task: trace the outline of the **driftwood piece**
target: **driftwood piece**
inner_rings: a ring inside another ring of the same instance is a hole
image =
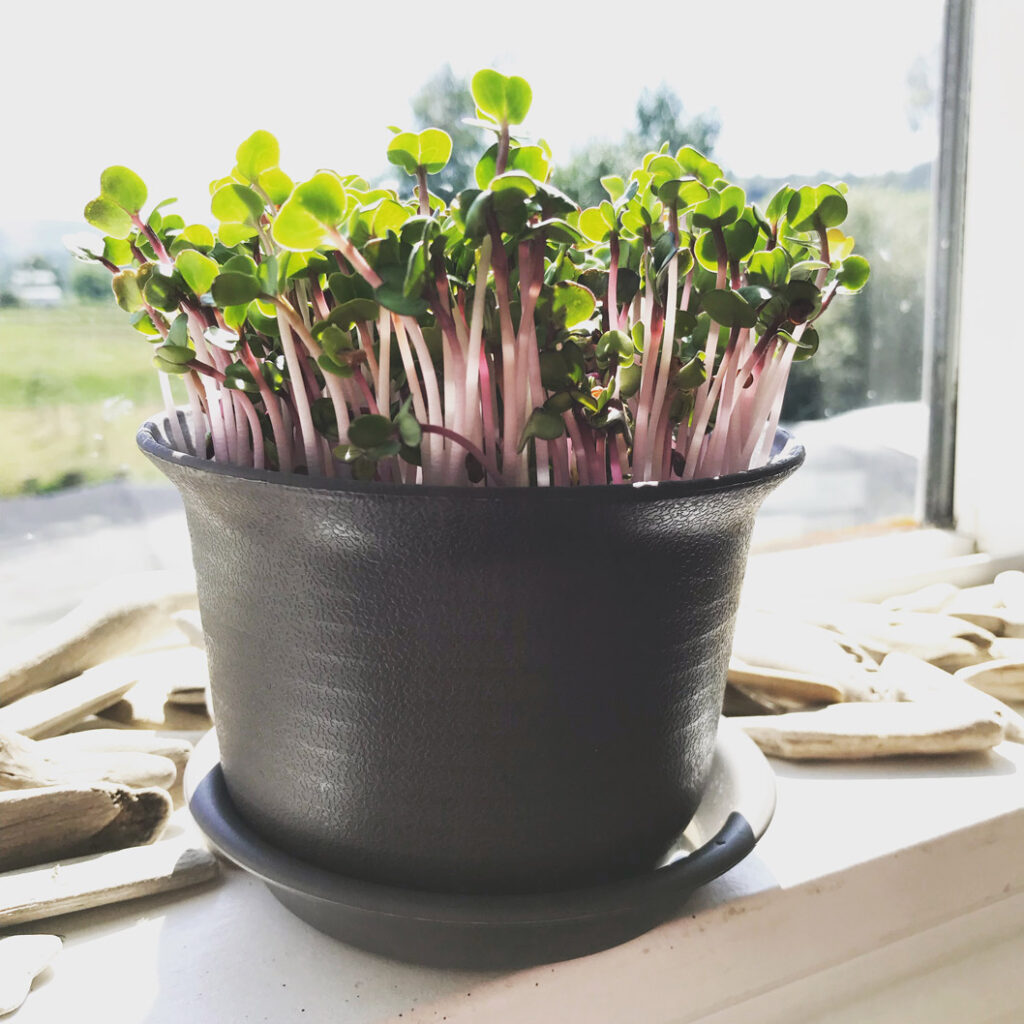
[[[184,610],[173,615],[172,618],[175,624],[190,645],[205,652],[205,638],[198,610]]]
[[[208,669],[204,652],[188,647],[184,647],[162,653],[149,672],[117,702],[110,705],[99,713],[102,718],[135,728],[183,731],[205,731],[212,727],[212,722],[203,705],[182,705],[171,702],[169,698],[173,690],[185,691],[205,688],[208,683]]]
[[[1014,611],[1024,618],[1024,572],[1013,570],[1000,572],[995,578],[993,585],[1000,597],[1005,607]]]
[[[173,627],[171,615],[196,606],[194,579],[191,574],[162,570],[117,577],[96,588],[77,607],[57,621],[12,646],[0,661],[0,704],[5,704],[26,694],[76,676],[88,669],[151,643]]]
[[[25,1002],[34,981],[53,961],[62,949],[62,939],[54,935],[20,935],[0,939],[0,1016],[11,1013]]]
[[[177,779],[178,769],[174,762],[163,756],[129,750],[112,751],[106,750],[78,751],[44,746],[49,741],[35,741],[16,733],[0,733],[0,790],[22,789],[66,785],[86,785],[96,782],[108,782],[142,788],[150,787],[169,788]]]
[[[740,686],[729,683],[725,688],[722,713],[727,717],[757,715],[781,713],[787,709],[772,701],[756,690],[747,690]]]
[[[959,588],[951,583],[937,583],[922,588],[911,593],[889,597],[881,602],[882,607],[892,610],[899,611],[929,613],[935,613],[943,611],[945,607],[959,592]]]
[[[742,611],[738,618],[732,653],[734,660],[753,669],[766,669],[792,679],[818,681],[839,690],[843,700],[876,700],[884,697],[876,685],[874,662],[862,648],[831,630],[820,627],[791,616],[765,612]]]
[[[826,680],[795,672],[751,666],[734,657],[730,660],[727,677],[728,682],[748,693],[756,694],[754,700],[764,697],[781,708],[802,708],[811,705],[822,705],[842,702],[845,698],[844,690]]]
[[[182,688],[173,690],[167,696],[168,703],[182,707],[206,710],[208,697],[206,688]]]
[[[0,793],[0,872],[53,860],[74,857],[148,843],[155,839],[166,823],[172,807],[169,795],[161,789],[135,789],[107,784],[95,784],[90,786],[45,788]]]
[[[995,698],[1017,702],[1024,701],[1024,660],[1001,659],[962,669],[956,673],[956,678]]]
[[[957,705],[975,709],[978,713],[991,715],[1003,726],[1004,738],[1024,743],[1024,718],[997,698],[967,684],[960,674],[953,675],[918,658],[900,653],[892,653],[880,665],[880,675],[889,680],[898,700],[916,702],[940,702],[949,706]]]
[[[48,756],[56,755],[61,756],[84,754],[121,752],[147,754],[169,759],[180,772],[194,748],[190,740],[159,731],[116,728],[94,728],[83,731],[70,732],[60,736],[37,741],[37,748]]]
[[[117,659],[87,670],[77,677],[55,685],[46,690],[26,696],[0,709],[0,731],[21,733],[32,738],[42,738],[59,734],[90,715],[115,703],[138,682],[163,654],[149,654]]]
[[[1009,660],[1019,662],[1024,662],[1024,637],[1000,637],[996,641],[990,651],[993,660]]]
[[[185,846],[177,841],[162,841],[152,845],[117,851],[83,859],[41,866],[0,876],[0,929],[88,908],[102,906],[194,885],[215,877],[219,869],[216,859],[208,850]]]
[[[179,732],[207,732],[214,724],[204,707],[174,704],[140,686],[121,700],[100,712],[100,716],[110,722],[136,729]]]
[[[943,614],[962,619],[987,631],[998,637],[1013,634],[1019,625],[1019,615],[1005,605],[999,588],[991,584],[960,589],[943,609]]]
[[[989,749],[1003,739],[1003,726],[992,716],[979,709],[964,704],[868,702],[836,704],[821,710],[731,719],[732,723],[743,729],[765,753],[788,759],[854,760],[903,755],[949,754]]]
[[[1007,609],[1003,614],[1003,624],[1001,632],[1001,637],[1024,640],[1024,612],[1017,612],[1016,609],[1012,610]]]
[[[951,615],[897,611],[871,604],[851,602],[809,611],[815,621],[834,630],[858,643],[878,662],[892,652],[908,653],[951,672],[966,666],[992,660],[989,651],[997,640],[993,633]]]

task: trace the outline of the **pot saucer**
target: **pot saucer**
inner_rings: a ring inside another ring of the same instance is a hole
[[[733,867],[750,852],[771,821],[775,805],[775,780],[768,762],[748,737],[724,719],[720,723],[708,785],[693,819],[664,863],[649,872],[613,883],[579,889],[531,895],[493,896],[416,891],[353,879],[307,863],[274,847],[247,825],[231,801],[220,766],[216,737],[212,731],[198,744],[185,772],[185,789],[191,813],[208,839],[230,860],[259,877],[283,905],[318,930],[365,950],[404,961],[449,968],[498,969],[569,959],[617,945],[675,916],[695,890]]]

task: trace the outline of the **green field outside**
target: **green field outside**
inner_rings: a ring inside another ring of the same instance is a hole
[[[3,438],[3,456],[0,460],[0,497],[125,477],[162,480],[137,451],[134,439],[137,425],[161,406],[158,378],[150,362],[151,349],[143,337],[132,329],[125,314],[110,303],[45,309],[0,309],[0,431]]]

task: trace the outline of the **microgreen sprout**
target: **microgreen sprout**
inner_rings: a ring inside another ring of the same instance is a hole
[[[149,195],[143,181],[126,167],[109,167],[84,215],[104,240],[75,254],[111,270],[115,299],[154,349],[176,448],[189,452],[173,408],[170,375],[184,380],[198,456],[244,467],[410,484],[570,486],[714,477],[762,465],[770,455],[791,364],[815,354],[819,320],[838,294],[863,289],[870,269],[841,228],[848,212],[845,185],[782,187],[761,210],[712,161],[690,147],[648,154],[628,177],[604,177],[607,200],[583,210],[550,183],[552,159],[547,143],[516,138],[533,99],[526,81],[484,69],[472,81],[478,125],[496,137],[476,166],[475,181],[449,205],[429,191],[430,180],[451,158],[452,140],[437,128],[415,133],[394,128],[387,159],[414,179],[411,201],[356,176],[323,170],[297,185],[282,171],[276,138],[260,130],[240,144],[232,173],[210,185],[215,230],[164,211],[171,199],[142,214]]]

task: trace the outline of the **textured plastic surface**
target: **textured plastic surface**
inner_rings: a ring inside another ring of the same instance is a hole
[[[708,789],[670,863],[626,880],[596,887],[536,895],[489,896],[433,893],[383,886],[349,878],[309,865],[273,847],[251,830],[232,803],[217,760],[216,738],[211,734],[201,742],[187,768],[185,783],[190,809],[205,834],[226,856],[264,880],[277,899],[314,928],[361,948],[395,958],[440,967],[499,969],[577,957],[621,943],[676,915],[696,889],[728,870],[746,856],[766,829],[774,811],[774,779],[771,767],[749,739],[726,722],[718,733]]]
[[[138,443],[181,491],[190,527],[226,787],[242,818],[267,841],[302,860],[352,877],[437,891],[515,893],[598,884],[651,869],[698,807],[714,743],[737,604],[755,513],[766,495],[801,463],[804,451],[780,431],[770,465],[721,479],[633,487],[482,489],[374,485],[238,470],[171,451],[159,422],[141,429]]]

